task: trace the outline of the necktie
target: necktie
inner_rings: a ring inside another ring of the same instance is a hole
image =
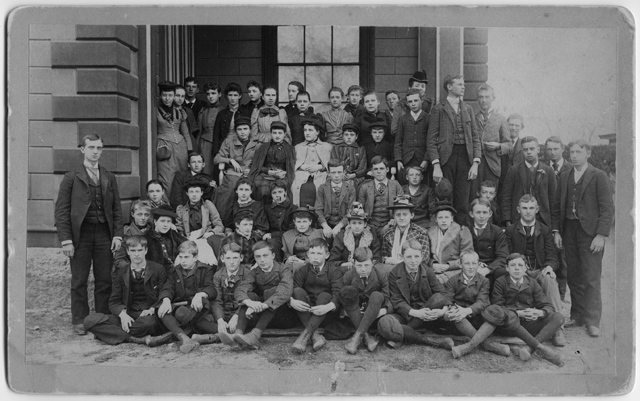
[[[231,274],[227,279],[226,287],[233,287],[235,280],[235,274]]]
[[[142,277],[143,271],[144,270],[133,270],[134,277],[137,281],[138,280]]]
[[[380,183],[378,187],[379,194],[384,194],[385,189],[385,185],[384,183]]]
[[[525,228],[526,236],[529,237],[530,237],[532,233],[532,228],[534,227],[530,226],[526,226]]]
[[[558,164],[557,162],[553,162],[553,168],[556,174],[558,173]]]
[[[91,178],[95,185],[98,185],[99,183],[98,174],[98,168],[90,167],[87,166],[86,168],[90,173]]]
[[[340,194],[340,189],[339,187],[335,187],[334,186],[333,191],[336,196],[339,196]]]
[[[318,266],[314,266],[313,268],[316,275],[319,273],[319,268]]]
[[[483,230],[482,228],[477,228],[476,226],[475,230],[476,232],[476,236],[478,236],[478,237],[482,234]]]
[[[417,272],[412,272],[414,273],[409,273],[410,276],[413,281],[415,281],[417,276]]]
[[[365,290],[367,286],[367,284],[368,278],[366,277],[361,277]]]

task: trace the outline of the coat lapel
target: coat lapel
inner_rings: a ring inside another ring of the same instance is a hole
[[[443,102],[445,112],[446,112],[455,128],[456,124],[454,114],[455,112],[449,102],[445,99]]]
[[[401,293],[405,299],[409,304],[410,301],[410,293],[408,284],[408,280],[410,280],[406,272],[404,263],[400,272],[401,274],[396,280],[396,282]]]
[[[527,183],[527,167],[526,165],[523,161],[518,167],[518,171],[520,179],[520,184],[523,189],[523,192],[526,193],[527,191],[526,187]]]
[[[131,271],[131,267],[129,266],[125,271],[122,276],[125,287],[123,293],[123,304],[127,306],[129,306],[129,295],[131,291],[130,281]],[[147,270],[146,268],[145,271]]]
[[[582,197],[586,188],[594,177],[595,175],[595,170],[593,166],[589,164],[588,164],[585,172],[582,178],[583,180],[578,197],[578,202],[582,201]]]
[[[99,168],[101,187],[102,196],[103,202],[106,202],[106,198],[108,186],[109,184],[109,180],[107,176],[106,170],[100,164]]]

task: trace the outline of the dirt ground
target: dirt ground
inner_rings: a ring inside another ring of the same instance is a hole
[[[584,328],[566,328],[565,333],[568,344],[563,348],[557,348],[565,357],[565,367],[559,368],[536,355],[526,362],[520,361],[517,356],[504,357],[479,350],[460,359],[453,359],[450,351],[423,346],[406,344],[401,350],[390,350],[382,342],[373,354],[362,348],[357,355],[348,355],[343,347],[345,341],[329,341],[326,347],[316,353],[308,351],[302,355],[294,355],[288,350],[296,337],[263,337],[261,348],[256,351],[232,351],[222,344],[206,345],[187,355],[181,354],[175,343],[153,348],[135,344],[107,345],[95,339],[92,334],[81,336],[73,334],[71,326],[69,287],[70,274],[68,262],[59,248],[29,248],[27,257],[26,342],[27,364],[50,364],[157,367],[166,366],[177,367],[256,370],[315,370],[330,371],[343,366],[345,371],[421,371],[499,373],[505,372],[591,374],[602,374],[614,371],[614,336],[613,329],[615,276],[611,274],[603,275],[603,318],[600,338],[589,338]],[[614,239],[608,239],[603,271],[614,271],[606,266],[615,266]],[[566,301],[563,313],[568,315],[570,305]],[[464,342],[463,338],[454,338],[457,344]]]

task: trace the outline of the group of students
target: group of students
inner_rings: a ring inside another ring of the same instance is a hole
[[[96,135],[83,138],[80,148],[85,156],[84,167],[65,175],[55,212],[63,249],[72,263],[72,312],[75,331],[83,335],[88,330],[107,343],[136,342],[156,346],[178,338],[181,352],[190,352],[201,344],[222,342],[234,348],[256,349],[266,327],[289,328],[301,324],[305,328],[292,346],[292,352],[303,353],[308,343],[318,351],[326,342],[316,329],[325,325],[327,332],[348,319],[355,331],[344,348],[354,355],[362,341],[372,353],[381,339],[395,349],[405,341],[447,348],[458,358],[479,345],[492,352],[508,356],[511,349],[488,338],[495,329],[522,339],[527,344],[517,352],[526,361],[534,350],[555,364],[563,365],[561,354],[542,344],[550,339],[555,346],[564,346],[562,305],[567,279],[572,298],[571,325],[586,325],[589,334],[597,337],[601,310],[599,285],[604,238],[609,232],[614,209],[607,175],[587,163],[591,145],[581,140],[569,145],[573,167],[563,158],[560,138],[550,137],[546,145],[554,167],[539,163],[537,138],[519,137],[523,118],[514,114],[507,120],[491,108],[494,92],[487,84],[478,89],[479,113],[463,102],[464,77],[450,75],[443,83],[449,97],[439,104],[425,97],[426,73],[420,70],[410,78],[406,97],[394,104],[398,93],[386,93],[391,112],[379,110],[376,92],[350,87],[344,108],[342,89],[330,89],[331,110],[314,115],[309,95],[298,81],[289,85],[290,104],[278,109],[276,88],[249,82],[249,103],[240,106],[241,87],[231,83],[225,89],[228,107],[219,107],[220,88],[213,84],[204,85],[208,103],[195,112],[196,79],[187,78],[186,89],[164,81],[160,86],[161,103],[158,108],[158,179],[147,182],[147,199],[131,204],[131,225],[123,227],[116,182],[97,162],[103,143]],[[111,235],[113,283],[95,269],[96,244],[83,245],[93,249],[97,313],[88,316],[85,270],[79,268],[73,250],[79,225],[83,234],[100,229]],[[74,179],[90,187],[107,185],[107,192],[92,190],[89,206],[79,218],[73,214]],[[450,337],[422,334],[423,327],[439,334],[463,334],[471,340],[456,347]],[[94,169],[106,179],[93,180]],[[107,280],[111,292],[104,303]]]

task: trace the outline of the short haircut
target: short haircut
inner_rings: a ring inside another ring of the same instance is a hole
[[[372,260],[373,256],[373,254],[369,247],[359,247],[355,249],[354,254],[354,260],[358,262],[364,262],[368,260]]]
[[[292,85],[297,87],[299,92],[301,91],[305,91],[305,87],[304,86],[301,82],[297,81],[292,81],[288,83],[287,88]]]
[[[476,205],[480,205],[488,207],[490,211],[492,211],[490,202],[484,199],[476,198],[470,203],[469,210],[472,211],[473,211],[473,209]]]
[[[307,219],[312,222],[313,222],[314,219],[305,211],[293,211],[291,214],[291,216],[294,222],[295,222],[295,220],[299,218],[302,219]]]
[[[378,96],[375,90],[367,90],[362,97],[364,98],[371,95],[375,96],[376,100],[380,100],[378,98]]]
[[[328,92],[328,97],[330,97],[332,92],[338,92],[340,93],[342,97],[344,97],[344,93],[342,89],[338,87],[334,86],[335,87],[331,87],[331,88]]]
[[[339,159],[333,158],[334,159],[330,159],[327,165],[327,169],[329,173],[330,172],[330,168],[333,167],[344,167],[344,161]]]
[[[221,91],[220,86],[216,83],[208,82],[204,84],[203,89],[203,90],[205,93],[210,90],[217,91],[219,94]]]
[[[460,256],[460,260],[461,264],[463,262],[465,257],[471,256],[475,256],[478,261],[479,261],[479,257],[478,253],[472,250],[470,251],[463,251]]]
[[[198,247],[195,241],[185,241],[180,244],[178,248],[178,252],[181,253],[189,253],[194,256],[198,256]]]
[[[562,140],[560,137],[556,136],[550,136],[545,142],[545,146],[550,142],[559,144],[562,148],[563,144]]]
[[[152,208],[152,207],[151,203],[147,200],[143,200],[139,199],[134,201],[133,201],[131,205],[131,213],[133,213],[138,209],[147,209],[149,212]]]
[[[388,90],[385,94],[385,99],[389,96],[387,95],[394,94],[398,95],[399,98],[398,91],[396,90],[391,89],[393,90]]]
[[[521,145],[524,145],[525,143],[534,142],[537,144],[539,144],[538,140],[536,137],[530,136],[526,136],[521,139]]]
[[[523,118],[520,114],[516,113],[514,113],[508,116],[507,121],[509,121],[513,119],[518,120],[520,120],[521,123],[524,128],[524,123]]]
[[[243,93],[239,84],[233,82],[228,84],[227,85],[224,90],[224,94],[226,97],[229,93],[230,92],[237,92],[241,98]]]
[[[589,152],[591,152],[591,145],[586,141],[582,139],[578,139],[580,140],[573,141],[569,143],[568,148],[570,149],[575,145],[576,145]]]
[[[267,248],[273,253],[274,253],[274,249],[273,244],[268,241],[258,241],[257,243],[253,245],[252,250],[252,252],[255,252],[259,250]]]
[[[189,82],[192,82],[196,84],[198,83],[197,78],[193,76],[189,76],[184,79],[184,86],[187,86]]]
[[[267,89],[273,89],[275,92],[276,96],[276,100],[277,102],[278,92],[279,94],[278,89],[273,85],[269,84],[264,86],[263,90],[261,90],[262,93],[266,92]]]
[[[526,265],[526,260],[524,256],[522,254],[518,253],[512,253],[507,257],[506,261],[507,267],[509,263],[509,262],[516,259],[522,259],[525,263]]]
[[[464,77],[462,74],[459,74],[455,75],[448,75],[445,77],[443,86],[446,92],[447,91],[448,93],[448,85],[452,85],[454,80],[460,79],[464,79]]]
[[[162,183],[157,179],[153,179],[149,181],[148,181],[146,185],[146,192],[148,192],[151,185],[159,185],[164,192],[165,190],[165,189]]]
[[[79,147],[83,147],[85,146],[87,141],[95,141],[100,140],[103,144],[104,146],[104,142],[100,136],[96,134],[90,134],[83,136],[78,146]]]
[[[410,166],[405,169],[405,176],[407,179],[410,171],[410,170],[414,170],[418,172],[422,175],[423,175],[422,169],[417,166]]]
[[[372,158],[371,163],[372,166],[376,164],[378,164],[382,163],[387,167],[389,167],[389,163],[387,159],[384,157],[379,155]]]
[[[186,88],[184,86],[177,84],[174,89],[175,89],[176,92],[178,89],[182,89],[186,94]]]
[[[495,97],[495,93],[493,87],[492,87],[486,83],[479,86],[476,92],[477,94],[481,92],[482,91],[490,92],[493,97]]]
[[[422,95],[420,91],[417,89],[413,88],[408,90],[407,91],[405,97],[406,98],[407,98],[412,95],[419,95],[422,100]]]
[[[537,204],[537,200],[534,195],[528,194],[524,194],[519,200],[518,205],[522,204],[523,203],[536,202]]]
[[[311,240],[309,245],[309,249],[313,248],[322,247],[325,252],[329,252],[329,246],[326,240],[322,238],[316,238],[312,240]]]
[[[140,245],[147,250],[148,246],[148,242],[146,237],[142,235],[132,235],[130,236],[125,237],[125,246],[127,250],[133,247]]]
[[[402,248],[402,255],[404,256],[405,253],[407,249],[411,249],[415,250],[422,251],[423,246],[422,245],[419,241],[415,240],[408,240],[403,243]]]
[[[311,102],[311,98],[310,94],[306,91],[302,90],[304,91],[299,91],[296,96],[296,101],[301,96],[307,96],[309,101],[310,102]]]
[[[198,180],[194,180],[190,179],[185,183],[183,188],[185,192],[189,192],[187,191],[192,188],[197,188],[201,189],[202,194],[204,191],[204,189],[202,187],[202,181]]]
[[[258,90],[262,93],[263,93],[263,89],[262,85],[258,82],[254,80],[251,80],[247,82],[246,87],[248,89],[252,87],[258,88]]]
[[[192,157],[196,156],[196,157],[200,156],[204,164],[205,160],[204,162],[204,156],[202,154],[195,152],[190,152],[188,157],[188,161],[190,164]]]
[[[237,225],[241,223],[242,221],[247,220],[253,222],[254,222],[254,217],[252,213],[236,213],[236,214],[233,218],[234,224],[237,228]]]
[[[360,95],[362,95],[364,91],[364,89],[358,85],[353,85],[349,87],[347,91],[347,95],[349,95],[353,92],[355,91],[359,91]]]
[[[288,188],[288,186],[286,182],[282,180],[276,180],[270,183],[270,192],[277,188],[280,188],[286,191],[284,192],[287,192]]]
[[[232,242],[229,243],[224,245],[221,249],[220,253],[220,257],[223,257],[226,253],[230,251],[234,253],[237,253],[242,254],[242,247],[236,243]]]
[[[255,191],[255,185],[252,180],[246,177],[243,177],[238,180],[234,188],[234,192],[238,192],[237,191],[241,184],[242,185],[249,185],[251,189],[251,192],[254,193]]]
[[[482,181],[480,185],[480,189],[481,187],[490,188],[496,188],[496,183],[490,180],[484,180],[486,181]]]

